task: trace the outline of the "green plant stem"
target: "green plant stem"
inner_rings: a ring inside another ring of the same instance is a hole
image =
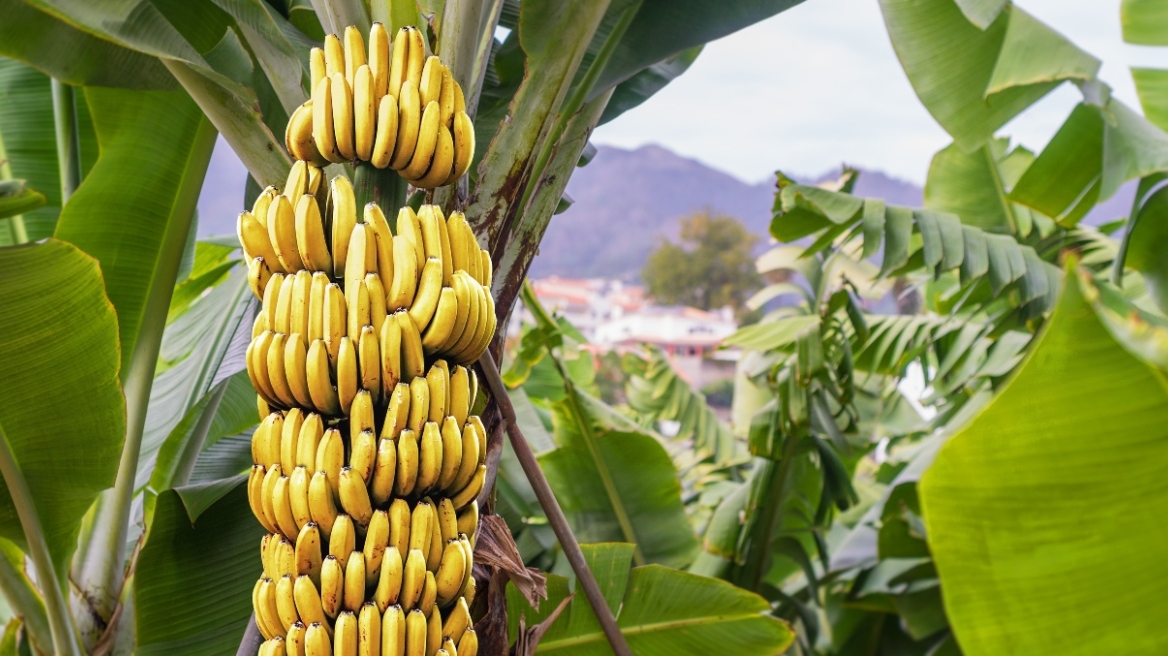
[[[483,7],[481,16],[479,40],[475,53],[472,69],[473,77],[468,80],[470,84],[464,88],[468,113],[473,120],[477,114],[477,110],[491,50],[503,3],[503,0],[490,0],[490,4]]]
[[[55,653],[60,656],[81,656],[79,644],[74,633],[73,626],[66,599],[45,540],[39,517],[26,481],[18,465],[4,429],[0,425],[0,469],[18,515],[46,604],[46,610]]]
[[[601,72],[640,9],[641,1],[639,0],[624,10],[596,56],[591,63],[587,72],[573,93],[560,109],[547,136],[543,141],[524,190],[518,208],[520,217],[525,213],[531,198],[540,185],[540,181],[557,144],[564,132],[570,119],[584,104]]]
[[[61,192],[61,206],[63,207],[81,182],[80,153],[76,109],[75,91],[71,86],[54,78],[51,83],[54,113],[54,121]]]
[[[363,2],[359,0],[311,0],[312,5],[326,33],[332,33],[343,38],[343,31],[348,26],[356,26],[361,32],[363,36],[368,35],[371,26],[368,13]]]
[[[34,645],[34,653],[47,653],[52,643],[52,633],[42,598],[23,571],[13,564],[8,553],[0,554],[0,592],[14,613],[22,617]],[[6,541],[0,550],[17,552],[20,548]],[[24,556],[23,552],[19,552],[19,558],[23,560]]]
[[[23,215],[15,215],[8,218],[11,237],[13,244],[21,244],[29,241],[25,224],[23,219]],[[9,180],[13,178],[11,169],[3,139],[3,135],[0,135],[0,180]]]
[[[758,592],[766,569],[766,562],[771,551],[770,546],[775,527],[780,524],[779,515],[785,500],[785,494],[792,464],[800,441],[793,436],[787,435],[784,443],[781,462],[775,463],[769,460],[762,464],[767,466],[758,470],[766,479],[763,483],[764,500],[758,511],[758,525],[749,533],[746,557],[737,582],[741,587]]]
[[[631,651],[585,559],[582,551],[530,447],[518,426],[516,415],[492,355],[488,351],[478,361],[494,400],[500,408],[511,445],[522,467],[575,574],[614,653],[618,656],[633,656]]]

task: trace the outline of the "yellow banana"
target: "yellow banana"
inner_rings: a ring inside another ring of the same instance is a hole
[[[276,196],[280,194],[280,190],[273,185],[269,185],[258,195],[253,203],[251,212],[253,215],[266,230],[266,220],[271,202]]]
[[[442,283],[445,287],[450,285],[453,268],[449,255],[449,246],[444,248],[443,243],[447,240],[445,221],[440,209],[433,205],[422,205],[417,213],[423,245],[427,258],[438,258],[442,262],[443,274]]]
[[[451,184],[466,174],[472,164],[476,145],[474,127],[469,115],[464,111],[459,111],[454,114],[453,125],[454,162],[450,175],[443,184]]]
[[[345,161],[337,147],[336,137],[334,131],[333,103],[332,99],[333,93],[330,76],[326,76],[320,79],[314,86],[311,100],[313,113],[312,120],[313,139],[317,150],[323,158],[330,162],[337,163]]]
[[[243,249],[245,258],[249,260],[259,257],[263,258],[274,271],[281,272],[285,270],[276,253],[266,227],[266,217],[263,223],[250,212],[244,211],[237,216],[237,236]]]
[[[370,31],[368,51],[368,62],[374,81],[375,101],[379,101],[387,92],[390,69],[390,38],[388,32],[383,24],[379,22],[374,22]]]
[[[283,275],[280,289],[276,298],[276,303],[273,315],[272,329],[277,333],[287,334],[291,332],[291,317],[292,299],[296,285],[296,274]]]
[[[470,482],[464,487],[451,497],[451,502],[455,505],[456,509],[462,509],[472,501],[476,499],[483,486],[485,479],[486,465],[479,465],[476,470]]]
[[[379,348],[381,369],[380,373],[382,397],[391,400],[392,394],[402,377],[401,347],[402,339],[401,328],[396,319],[391,319],[382,322],[380,334]]]
[[[248,482],[248,494],[249,504],[253,513],[257,519],[265,529],[272,533],[277,532],[277,526],[268,519],[263,506],[263,483],[265,479],[266,469],[261,465],[253,465],[250,472]]]
[[[468,605],[473,604],[475,593],[476,582],[473,576],[473,549],[465,535],[460,535],[459,541],[462,545],[467,556],[467,562],[468,566],[465,573],[465,581],[462,589],[459,594],[467,599]]]
[[[328,631],[323,623],[313,623],[308,625],[305,635],[305,640],[306,656],[334,656],[334,652],[331,640],[329,636]]]
[[[268,353],[276,334],[269,330],[260,335],[257,339],[253,341],[248,359],[249,372],[254,372],[254,378],[262,395],[271,402],[280,405],[285,405],[281,398],[277,395],[270,379],[268,364]]]
[[[363,220],[366,226],[372,233],[376,255],[376,269],[379,275],[383,276],[385,281],[389,281],[394,271],[393,258],[394,254],[393,247],[393,234],[385,216],[380,207],[375,203],[370,202],[364,208]]]
[[[365,567],[363,555],[357,551],[350,554],[345,568],[343,597],[342,604],[343,608],[352,612],[359,611],[360,607],[364,603],[365,583]]]
[[[425,572],[425,580],[423,586],[422,593],[416,606],[421,611],[429,617],[435,609],[435,605],[437,598],[437,588],[435,580],[435,574],[431,571]]]
[[[362,327],[370,324],[370,299],[363,279],[350,283],[346,281],[345,291],[347,310],[348,308],[346,334],[356,342],[359,338]]]
[[[425,377],[429,392],[429,408],[427,420],[441,424],[442,420],[446,414],[448,399],[449,380],[444,367],[438,365],[444,361],[440,360],[433,364]]]
[[[481,306],[479,294],[481,287],[466,270],[460,270],[455,272],[453,277],[458,309],[455,329],[451,333],[447,340],[438,348],[453,355],[455,359],[466,352],[473,342],[476,335],[481,312]]]
[[[291,510],[287,476],[281,476],[275,482],[272,493],[272,506],[275,516],[276,523],[283,535],[291,537],[296,536],[299,530]]]
[[[309,194],[303,194],[297,201],[295,209],[295,222],[296,240],[299,254],[304,265],[309,271],[320,271],[331,272],[332,268],[331,257],[325,235],[323,219],[315,197]]]
[[[331,180],[330,187],[330,201],[332,208],[331,222],[333,274],[334,278],[343,278],[348,261],[348,250],[352,231],[357,223],[357,209],[354,191],[350,182],[344,175],[338,175]]]
[[[267,323],[267,312],[261,311],[256,313],[253,323],[251,334],[251,337],[253,341],[261,334],[270,328]],[[262,260],[262,258],[257,258],[257,260]],[[260,414],[261,418],[265,415]]]
[[[372,476],[377,453],[377,438],[373,430],[367,430],[360,433],[352,443],[352,451],[350,457],[350,467],[357,475],[362,480],[363,484],[368,483]]]
[[[296,560],[294,543],[286,537],[282,536],[277,540],[273,539],[276,545],[270,548],[273,549],[274,567],[275,580],[284,575],[295,575],[297,565]]]
[[[333,498],[332,490],[329,486],[325,472],[319,471],[313,474],[309,484],[309,504],[310,512],[313,522],[317,524],[323,538],[330,539],[333,525],[335,524],[338,514]]]
[[[480,440],[476,434],[477,430],[474,424],[467,422],[462,429],[462,440],[461,457],[459,461],[459,468],[450,483],[444,489],[449,492],[457,491],[466,487],[473,477],[477,469],[478,464]]]
[[[318,525],[312,522],[308,522],[301,529],[296,539],[295,550],[297,565],[297,575],[308,575],[314,582],[319,580],[322,561],[321,537]]]
[[[363,528],[367,526],[372,516],[372,507],[370,497],[364,481],[357,472],[353,471],[351,467],[344,467],[341,471],[339,492],[342,507],[352,518],[357,524]]]
[[[376,135],[369,161],[378,169],[384,169],[390,165],[398,137],[399,123],[399,110],[396,96],[387,94],[380,98],[377,112],[376,127]]]
[[[356,160],[355,140],[353,94],[351,87],[342,73],[331,74],[330,84],[334,133],[337,150],[346,161]]]
[[[342,412],[347,414],[360,382],[357,361],[356,348],[348,336],[341,338],[337,361],[337,390]]]
[[[403,578],[404,566],[400,552],[396,546],[390,545],[385,550],[381,559],[377,584],[373,594],[373,600],[379,609],[384,613],[393,605],[398,602]]]
[[[465,598],[459,597],[454,604],[443,626],[442,638],[451,640],[457,644],[460,640],[466,630],[472,623],[470,613]]]
[[[408,65],[409,41],[406,37],[408,27],[403,27],[393,39],[389,73],[387,80],[387,93],[395,97],[399,95],[401,87],[406,78],[406,73]]]
[[[406,647],[406,617],[402,608],[398,605],[392,605],[383,612],[381,633],[382,639],[381,652],[382,656],[404,656]]]
[[[288,631],[285,640],[286,656],[306,656],[306,646],[305,642],[306,626],[302,621],[296,621]]]
[[[353,84],[354,144],[357,160],[368,161],[372,155],[375,138],[377,106],[375,96],[373,72],[366,64],[357,70]]]
[[[421,278],[415,298],[409,309],[409,313],[419,330],[425,329],[429,324],[438,306],[442,290],[442,261],[435,257],[429,257],[422,271]]]
[[[378,443],[378,448],[369,486],[371,499],[373,503],[380,506],[386,504],[393,494],[393,487],[397,464],[397,445],[394,439],[381,439]]]
[[[264,297],[261,302],[261,308],[260,312],[266,316],[265,322],[269,330],[275,330],[278,298],[283,288],[284,281],[287,276],[282,273],[274,273],[265,289]]]
[[[287,336],[282,333],[276,333],[272,338],[266,353],[267,371],[269,382],[278,399],[286,406],[292,407],[297,401],[292,394],[286,378],[284,353]]]
[[[484,249],[479,253],[482,266],[483,276],[482,282],[485,287],[489,289],[492,287],[493,281],[493,262],[489,252]]]
[[[306,371],[310,396],[314,406],[319,412],[335,416],[341,413],[338,394],[331,381],[328,353],[324,340],[318,339],[312,343],[307,354]]]
[[[306,338],[306,342],[310,344],[313,340],[324,338],[324,296],[329,280],[329,274],[318,271],[312,274],[307,313],[308,327]]]
[[[476,415],[471,415],[467,421],[475,426],[475,433],[479,443],[479,453],[478,464],[485,464],[488,437],[483,423],[480,416]]]
[[[292,470],[288,485],[290,507],[296,523],[300,528],[300,532],[297,542],[297,551],[299,560],[299,548],[300,540],[309,525],[316,526],[312,521],[308,492],[310,479],[306,466],[297,466]]]
[[[481,326],[481,334],[478,338],[477,343],[473,344],[465,355],[463,361],[469,363],[477,360],[485,351],[494,337],[497,326],[497,318],[493,299],[489,293],[484,290],[482,298],[485,303],[485,312],[480,312],[485,318],[487,322],[485,326]]]
[[[407,426],[412,430],[420,434],[429,416],[430,399],[429,394],[429,385],[425,377],[419,376],[413,379],[410,384],[411,398]]]
[[[353,86],[356,74],[360,67],[366,65],[366,54],[364,40],[359,30],[353,26],[347,26],[343,34],[344,42],[345,68],[344,69],[347,82]]]
[[[307,349],[302,336],[298,333],[294,333],[286,339],[284,355],[285,361],[284,366],[288,385],[297,404],[306,407],[313,407],[311,395],[308,387],[307,372]]]
[[[355,548],[356,542],[356,528],[352,518],[344,514],[340,514],[334,523],[329,544],[329,554],[336,559],[340,568],[347,571],[348,562]]]
[[[251,451],[253,464],[267,466],[273,463],[268,458],[268,441],[269,437],[267,428],[269,415],[265,415],[260,424],[253,433],[251,444]]]
[[[439,527],[439,534],[443,544],[447,541],[458,538],[458,517],[453,505],[448,498],[443,497],[439,499],[436,509],[436,520]]]
[[[293,593],[294,585],[294,578],[290,575],[283,575],[276,584],[275,593],[278,617],[284,633],[290,630],[293,624],[299,620],[295,605]]]
[[[335,498],[339,489],[340,471],[344,465],[344,445],[340,432],[335,428],[326,429],[318,448],[316,455],[316,464],[319,470],[325,473],[330,487]]]
[[[427,625],[427,656],[436,656],[441,649],[442,640],[441,635],[442,625],[441,614],[437,612],[429,613]],[[444,654],[443,656],[457,656],[453,654]]]
[[[477,656],[478,652],[478,641],[476,631],[472,628],[468,627],[461,638],[458,643],[458,656]]]
[[[448,341],[456,325],[459,309],[455,289],[450,287],[444,287],[441,291],[435,313],[422,335],[423,350],[427,354],[434,354]]]
[[[370,320],[374,335],[379,336],[388,315],[385,304],[386,293],[379,274],[371,271],[365,278],[364,283],[369,296],[370,312]]]
[[[451,604],[456,598],[464,583],[464,575],[466,567],[466,555],[457,539],[446,542],[438,570],[435,576],[437,588],[437,602],[440,607],[445,607]]]
[[[410,179],[410,184],[421,189],[431,189],[446,184],[446,180],[452,176],[454,162],[456,157],[453,137],[449,128],[444,125],[439,125],[434,151],[428,167],[418,177]],[[407,172],[413,173],[414,169]]]
[[[306,192],[308,181],[308,173],[305,162],[301,161],[294,161],[291,167],[282,193],[288,198],[290,202],[295,203]]]
[[[344,280],[346,290],[357,287],[364,279],[366,274],[371,271],[376,271],[377,263],[377,254],[375,241],[371,230],[364,224],[356,224],[350,234],[349,247],[346,258]]]
[[[298,249],[296,238],[296,228],[295,211],[289,199],[282,195],[277,197],[272,201],[268,211],[267,225],[269,239],[284,271],[294,272],[304,268]]]
[[[289,313],[289,323],[287,334],[298,333],[302,335],[307,334],[308,326],[307,314],[312,281],[312,273],[306,270],[300,270],[292,278],[293,282]]]
[[[393,260],[394,264],[393,275],[388,292],[386,303],[387,310],[392,311],[410,307],[414,299],[417,289],[419,263],[416,258],[413,243],[399,232],[393,239]]]
[[[248,261],[248,278],[249,286],[257,298],[262,300],[264,295],[264,291],[272,276],[272,271],[266,260],[261,256],[256,256]]]
[[[394,314],[402,331],[402,380],[411,382],[424,373],[424,353],[421,341],[421,336],[417,325],[409,312],[403,311]]]
[[[317,586],[309,575],[303,575],[296,578],[294,590],[294,597],[298,614],[303,622],[309,626],[315,623],[324,624],[327,620],[323,611],[322,600]]]
[[[296,465],[306,467],[310,474],[316,471],[315,455],[324,432],[323,420],[319,414],[310,412],[305,417],[302,425],[297,443]]]
[[[401,175],[408,180],[415,180],[420,178],[429,170],[439,140],[440,112],[437,102],[423,103],[423,109],[413,154],[409,161],[401,170]]]
[[[417,28],[411,26],[407,34],[409,50],[405,75],[405,80],[413,82],[416,86],[421,84],[421,76],[426,58],[425,51],[424,37],[422,32]]]
[[[417,433],[407,428],[401,432],[397,439],[397,448],[396,469],[393,487],[394,495],[401,497],[408,496],[413,493],[418,476],[419,452]]]
[[[470,411],[470,394],[469,375],[467,369],[461,365],[456,365],[451,373],[449,400],[450,410],[449,414],[454,417],[459,426],[464,424]]]
[[[477,265],[477,252],[472,250],[467,238],[468,225],[464,213],[452,211],[446,222],[447,230],[451,244],[452,265],[455,271],[462,270],[473,275],[474,269],[470,261],[473,257]]]
[[[310,51],[310,81],[313,89],[318,81],[328,75],[325,53],[323,49],[319,47],[313,47]]]
[[[455,88],[457,85],[448,67],[442,64],[442,77],[440,94],[438,100],[441,111],[441,124],[449,128],[452,124],[454,114],[456,110],[455,106],[456,100]]]
[[[411,207],[407,206],[399,210],[396,222],[397,231],[395,235],[404,235],[414,248],[415,260],[419,268],[418,274],[420,277],[420,269],[426,261],[426,254],[419,220],[417,215]]]
[[[398,121],[398,133],[395,145],[394,154],[390,162],[390,167],[396,170],[401,170],[411,161],[418,139],[421,125],[422,109],[416,83],[408,79],[402,86],[400,93],[397,97],[399,114]]]
[[[398,383],[390,396],[381,435],[381,439],[396,439],[402,430],[407,426],[411,393],[409,383]]]
[[[372,325],[365,325],[361,330],[358,346],[358,358],[361,387],[370,392],[377,402],[380,402],[381,390],[381,382],[380,378],[381,366],[377,333]]]
[[[441,472],[437,481],[438,490],[449,491],[451,486],[460,470],[462,459],[462,449],[463,439],[455,418],[447,416],[441,426],[442,462]]]
[[[325,36],[324,47],[326,70],[327,76],[330,77],[337,73],[344,74],[346,68],[345,61],[345,53],[343,44],[336,34],[330,34]]]
[[[445,219],[440,207],[436,205],[430,205],[430,213],[433,217],[435,226],[441,251],[441,257],[443,264],[443,282],[444,286],[450,286],[454,269],[453,268],[453,260],[451,250],[451,245]]]
[[[424,493],[433,489],[441,474],[443,449],[442,444],[441,432],[438,423],[427,421],[422,432],[419,448],[420,454],[416,492]]]
[[[437,509],[431,504],[431,538],[427,555],[427,567],[430,572],[436,573],[440,565],[444,549],[444,542],[442,538],[441,529],[437,515]]]
[[[330,283],[325,289],[323,326],[324,332],[324,341],[328,349],[330,362],[335,366],[339,352],[341,339],[346,336],[346,324],[348,320],[348,310],[346,300],[340,286],[335,283]]]
[[[310,162],[318,166],[327,165],[328,161],[320,154],[313,137],[313,104],[311,98],[295,109],[289,119],[285,134],[285,144],[289,153],[294,159]]]
[[[433,524],[435,520],[432,503],[428,498],[424,498],[416,504],[411,515],[410,538],[410,550],[418,549],[425,559],[429,551],[433,533]]]
[[[421,596],[425,582],[426,569],[425,558],[422,551],[415,549],[411,549],[405,561],[402,586],[398,602],[403,609],[410,610],[414,609]]]
[[[275,591],[275,583],[270,579],[264,578],[260,584],[258,596],[258,605],[255,610],[258,624],[266,638],[270,639],[282,633],[282,626],[279,620]]]
[[[398,550],[398,555],[403,558],[408,554],[409,546],[411,518],[411,512],[408,504],[403,498],[397,498],[391,503],[388,511],[390,522],[390,544]]]
[[[357,652],[358,656],[381,656],[381,618],[379,610],[375,604],[368,602],[361,607],[358,617],[358,634],[359,638]]]
[[[441,95],[443,72],[443,66],[438,56],[431,56],[426,58],[420,75],[419,92],[423,106],[433,102],[437,104]]]
[[[465,98],[461,86],[455,81],[453,85],[454,97],[454,112],[465,112],[466,108]]]
[[[431,656],[427,653],[426,644],[428,632],[428,624],[426,615],[419,610],[414,610],[409,612],[406,618],[405,656]]]
[[[367,391],[361,390],[355,395],[349,415],[349,428],[350,442],[354,452],[358,451],[356,445],[361,434],[366,431],[373,431],[375,427],[374,404],[373,398]]]
[[[389,544],[390,528],[388,513],[384,510],[374,510],[366,530],[365,540],[362,549],[365,563],[366,579],[366,587],[373,588],[377,583],[384,554]]]

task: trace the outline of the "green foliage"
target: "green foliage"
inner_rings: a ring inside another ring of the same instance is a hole
[[[680,220],[680,244],[665,240],[649,257],[641,273],[649,296],[659,303],[670,305],[686,305],[707,310],[728,306],[737,310],[743,307],[748,296],[759,286],[761,279],[753,265],[752,251],[758,239],[737,220],[727,216],[714,215],[706,210]]]

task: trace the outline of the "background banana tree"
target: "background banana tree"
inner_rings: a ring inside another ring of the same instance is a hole
[[[481,150],[466,186],[437,194],[433,201],[464,209],[495,259],[497,308],[505,320],[574,166],[587,159],[592,128],[640,104],[687,68],[705,43],[797,4],[798,0],[741,0],[728,4],[618,0],[612,2],[348,0],[88,3],[75,0],[4,0],[0,5],[0,80],[6,101],[0,112],[1,175],[42,193],[44,201],[10,185],[3,194],[25,201],[6,214],[0,268],[30,282],[0,291],[6,324],[3,370],[14,389],[1,404],[0,530],[6,557],[0,565],[0,584],[13,616],[3,645],[39,653],[221,653],[236,648],[248,622],[248,595],[261,528],[248,518],[239,474],[246,464],[248,431],[256,422],[253,397],[241,375],[243,339],[253,310],[231,238],[196,243],[194,210],[217,134],[226,139],[250,171],[247,203],[261,187],[282,182],[290,164],[279,138],[290,111],[307,98],[308,48],[347,24],[420,25],[466,91]],[[358,193],[393,210],[406,199],[402,183],[357,179]],[[658,551],[638,543],[639,558],[681,563],[692,548],[693,536]],[[772,647],[784,644],[785,626],[760,615]]]

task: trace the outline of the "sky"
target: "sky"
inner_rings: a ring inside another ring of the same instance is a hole
[[[951,141],[918,101],[889,43],[877,0],[807,0],[801,5],[708,45],[690,69],[638,108],[595,130],[593,143],[631,148],[654,143],[752,183],[767,180],[776,169],[800,176],[816,176],[846,163],[923,184],[932,155]],[[1103,61],[1100,74],[1120,100],[1138,109],[1138,101],[1129,71],[1130,65],[1168,67],[1168,49],[1125,45],[1121,37],[1119,0],[1015,0],[1018,5]],[[221,206],[237,207],[242,200],[244,167],[220,138],[200,203],[202,234],[230,232],[236,211],[219,218]],[[1081,96],[1076,88],[1066,83],[999,131],[1036,152],[1045,145]]]
[[[656,143],[752,182],[763,180],[777,169],[812,176],[846,163],[885,172],[921,185],[933,154],[951,141],[918,101],[890,45],[877,0],[807,0],[802,4],[708,45],[690,69],[640,107],[597,129],[593,142],[629,148]],[[1121,41],[1119,0],[1015,0],[1017,4],[1104,62],[1100,74],[1120,100],[1138,109],[1138,100],[1127,68],[1132,65],[1168,67],[1168,49],[1128,46]],[[1032,149],[1041,149],[1081,97],[1075,87],[1065,84],[1000,131]]]

